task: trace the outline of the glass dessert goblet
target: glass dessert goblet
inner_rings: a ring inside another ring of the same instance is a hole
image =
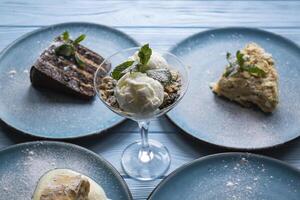
[[[114,54],[105,59],[102,64],[110,64],[112,68],[108,72],[99,67],[95,74],[94,81],[94,85],[97,95],[104,104],[111,110],[119,115],[133,120],[137,122],[140,129],[141,139],[127,146],[122,155],[121,162],[122,167],[125,172],[134,179],[147,181],[156,179],[165,174],[169,169],[171,160],[170,153],[164,145],[157,141],[148,138],[148,132],[150,121],[166,113],[176,106],[178,102],[182,99],[186,92],[188,85],[188,70],[178,57],[168,52],[159,52],[170,68],[178,73],[180,77],[180,87],[175,100],[163,107],[160,107],[153,111],[144,113],[140,113],[138,108],[131,108],[131,110],[137,110],[137,112],[129,112],[112,105],[116,103],[116,99],[107,99],[101,91],[101,87],[108,81],[106,77],[110,76],[115,67],[127,60],[139,51],[139,47],[134,47],[136,48],[125,49]],[[112,88],[110,92],[116,93],[116,88]],[[137,96],[137,99],[142,99],[145,97]],[[138,105],[143,104],[138,102]]]

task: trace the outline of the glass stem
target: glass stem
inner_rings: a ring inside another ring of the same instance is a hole
[[[138,121],[138,124],[140,129],[141,137],[141,141],[142,147],[140,151],[139,156],[140,161],[145,163],[150,161],[151,160],[152,160],[153,155],[151,155],[151,153],[149,145],[148,132],[150,121]]]
[[[141,136],[142,148],[144,149],[148,149],[149,147],[148,136],[148,132],[150,121],[139,121],[138,123],[140,130]]]

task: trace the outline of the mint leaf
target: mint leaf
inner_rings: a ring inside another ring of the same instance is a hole
[[[66,32],[63,32],[62,37],[64,41],[68,41],[69,39],[69,35],[68,31],[64,31]]]
[[[126,61],[122,63],[115,67],[111,74],[112,76],[115,80],[119,80],[124,74],[123,71],[129,67],[133,65],[132,64],[135,62],[131,60],[127,61]]]
[[[245,56],[241,53],[239,52],[241,51],[237,51],[236,54],[237,62],[240,67],[243,68],[244,62],[243,56]]]
[[[231,76],[231,74],[234,70],[234,68],[232,67],[227,67],[224,73],[223,74],[224,77],[228,77],[230,74]]]
[[[64,43],[66,44],[63,44],[57,47],[55,50],[56,55],[62,56],[69,57],[73,55],[74,55],[75,49],[73,45],[68,44]]]
[[[244,69],[244,70],[249,72],[251,75],[259,77],[264,77],[266,76],[266,72],[259,68],[260,67],[253,66],[251,66]]]
[[[140,62],[142,65],[146,65],[150,59],[150,58],[152,54],[152,50],[149,46],[149,44],[146,44],[142,46],[138,53],[139,59],[140,57]]]
[[[85,36],[87,35],[83,34],[81,35],[74,40],[73,44],[76,45],[77,45],[87,37]]]
[[[226,55],[226,60],[227,58],[228,62],[231,57],[231,53],[227,52]]]
[[[143,65],[139,63],[139,64],[136,65],[138,73],[139,72],[145,73],[148,69],[149,68],[145,65]]]
[[[74,57],[75,57],[76,64],[81,68],[85,67],[85,64],[80,57],[78,53],[75,53]]]
[[[231,53],[227,52],[226,54],[226,58],[228,62],[228,66],[226,68],[225,72],[223,74],[224,77],[227,77],[232,74],[232,73],[235,69],[235,64],[233,60],[232,61],[232,57]]]
[[[228,52],[227,51],[226,58],[229,64],[226,68],[225,72],[223,74],[224,77],[232,76],[233,75],[239,71],[246,71],[250,73],[252,75],[258,77],[264,77],[266,76],[266,72],[254,65],[245,65],[244,55],[239,51],[237,51],[236,54],[236,61],[232,61],[231,54]]]

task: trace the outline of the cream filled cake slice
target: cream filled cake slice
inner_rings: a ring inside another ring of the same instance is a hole
[[[265,112],[273,112],[279,102],[278,91],[278,76],[272,56],[256,43],[251,43],[246,45],[244,49],[237,51],[235,58],[228,52],[226,56],[228,61],[225,71],[217,83],[212,84],[210,89],[218,95],[225,97],[242,105],[248,107],[255,105]]]
[[[32,200],[107,200],[106,194],[100,185],[99,185],[89,177],[68,169],[56,169],[48,172],[43,175],[40,179],[33,195]]]

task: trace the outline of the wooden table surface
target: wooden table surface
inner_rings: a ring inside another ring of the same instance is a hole
[[[50,0],[46,1],[22,0],[0,0],[0,51],[15,39],[26,33],[47,25],[64,22],[77,21],[92,22],[111,26],[128,34],[141,43],[149,42],[153,47],[162,50],[166,50],[189,35],[213,28],[229,26],[239,26],[256,27],[279,34],[292,40],[300,45],[300,1],[241,1],[237,0],[227,1],[198,1],[194,0],[160,1],[152,0],[128,1],[115,0],[107,1],[85,0]],[[101,155],[114,165],[124,177],[135,199],[145,199],[161,179],[150,182],[141,182],[133,180],[126,176],[122,170],[119,162],[122,151],[127,145],[139,138],[138,128],[134,122],[128,120],[123,123],[107,131],[103,134],[96,136],[68,141],[85,147]],[[171,153],[172,163],[169,173],[184,164],[202,156],[227,151],[204,143],[194,140],[169,121],[164,115],[151,123],[149,137],[158,140],[167,146]],[[300,169],[300,138],[276,149],[254,152],[274,157],[287,162]],[[3,126],[0,126],[0,149],[18,143],[35,140],[36,138],[22,136]]]

